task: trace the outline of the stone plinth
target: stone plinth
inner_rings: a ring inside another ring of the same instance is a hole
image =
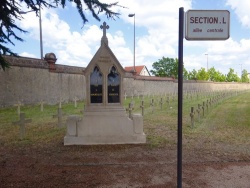
[[[131,144],[146,143],[146,136],[143,132],[143,120],[141,115],[133,115],[131,120],[127,115],[123,108],[111,107],[92,107],[85,110],[84,116],[79,122],[79,119],[71,117],[70,124],[68,124],[68,128],[67,135],[64,138],[64,145],[86,145],[109,144]],[[69,126],[73,127],[69,129]]]

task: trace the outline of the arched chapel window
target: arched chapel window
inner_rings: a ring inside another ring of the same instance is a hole
[[[120,76],[115,67],[113,66],[112,66],[108,75],[108,103],[119,103],[120,101]]]
[[[95,66],[93,71],[90,76],[90,99],[91,97],[90,102],[93,103],[102,103],[103,89],[103,78],[102,74],[97,66]]]

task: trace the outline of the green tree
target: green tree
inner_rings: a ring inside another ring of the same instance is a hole
[[[209,78],[210,81],[221,82],[226,81],[226,76],[221,73],[222,72],[216,71],[214,67],[213,67],[208,70]]]
[[[158,60],[158,61],[153,63],[152,68],[153,66],[153,70],[150,70],[151,73],[156,76],[163,77],[173,77],[178,78],[178,59],[176,58],[167,58],[163,57],[163,58]]]
[[[209,78],[210,81],[217,81],[218,79],[218,73],[213,66],[212,68],[211,68],[208,70]]]
[[[189,80],[189,73],[184,67],[183,72],[183,79],[185,80]]]
[[[198,70],[197,75],[197,80],[202,80],[207,81],[209,79],[209,75],[207,71],[206,72],[205,68],[200,68],[202,69]]]
[[[249,79],[248,74],[246,69],[245,68],[242,72],[242,82],[249,82]]]
[[[197,80],[197,72],[194,68],[193,70],[188,72],[188,80]]]
[[[220,82],[225,82],[226,80],[226,75],[225,75],[221,73],[219,73],[219,76],[217,81]]]
[[[74,3],[79,14],[82,19],[84,25],[89,20],[85,17],[86,12],[90,12],[92,16],[96,19],[100,21],[99,13],[104,12],[108,19],[114,19],[119,16],[119,13],[114,12],[110,9],[115,6],[119,6],[118,2],[112,3],[103,3],[98,0],[57,0],[1,0],[0,3],[0,64],[3,70],[9,66],[7,61],[3,58],[2,54],[7,54],[16,56],[18,55],[8,48],[6,44],[10,44],[14,45],[13,39],[20,41],[24,40],[15,33],[18,31],[22,33],[26,33],[27,32],[15,24],[15,21],[23,19],[22,14],[22,7],[19,3],[24,3],[26,7],[28,7],[31,11],[35,11],[38,16],[39,14],[39,8],[41,7],[56,8],[60,6],[65,7],[67,2]],[[87,5],[87,9],[83,9],[83,4]]]
[[[231,82],[239,82],[240,80],[240,79],[236,73],[234,73],[234,69],[230,68],[230,69],[227,75],[226,76],[226,81]]]

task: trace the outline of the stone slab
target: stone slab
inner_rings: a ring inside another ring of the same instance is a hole
[[[78,131],[77,130],[77,125],[78,123],[81,119],[81,117],[77,115],[71,115],[69,116],[68,116],[66,124],[67,124],[67,134],[65,135],[70,136],[77,136]]]
[[[67,121],[68,132],[64,138],[64,145],[88,145],[111,144],[140,144],[146,143],[146,136],[143,131],[143,117],[140,115],[133,115],[133,119],[130,119],[125,112],[125,108],[114,108],[100,107],[95,109],[89,108],[85,111],[82,119],[71,115]]]
[[[134,127],[134,132],[138,134],[144,133],[143,132],[143,119],[141,114],[133,114],[132,116]]]
[[[104,145],[109,144],[107,145],[118,144],[142,144],[146,143],[146,136],[144,133],[140,135],[135,135],[131,136],[127,135],[121,136],[122,135],[116,136],[87,136],[75,137],[65,136],[64,139],[64,145]]]

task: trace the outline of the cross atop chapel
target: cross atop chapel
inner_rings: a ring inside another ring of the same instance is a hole
[[[109,29],[109,26],[105,23],[107,22],[103,22],[103,25],[100,26],[101,29],[103,29],[103,35],[101,40],[101,44],[106,43],[108,46],[108,40],[106,36],[106,29]]]
[[[101,29],[103,29],[103,36],[106,36],[106,29],[109,29],[109,25],[106,24],[106,22],[104,22],[103,25],[100,26]]]

